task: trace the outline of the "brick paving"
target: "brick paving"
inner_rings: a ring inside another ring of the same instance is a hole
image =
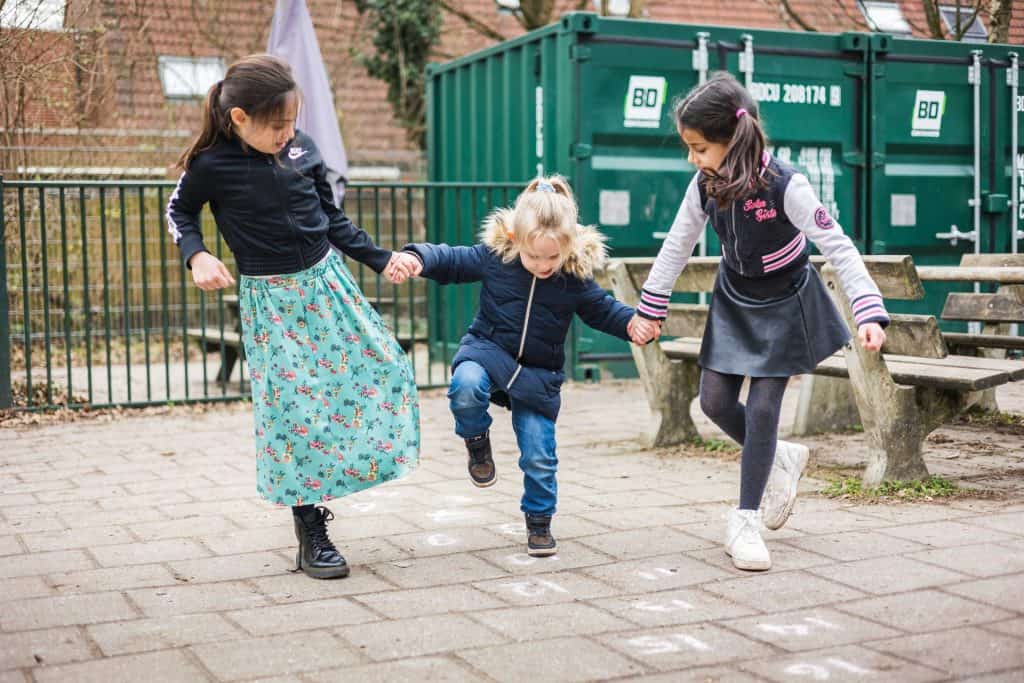
[[[734,570],[719,543],[725,509],[739,488],[735,458],[648,451],[640,446],[646,409],[639,383],[617,383],[567,387],[559,431],[560,501],[554,528],[561,550],[553,559],[528,558],[518,503],[520,480],[508,417],[499,414],[493,432],[500,482],[490,490],[471,487],[441,391],[423,394],[424,461],[415,476],[334,502],[333,536],[353,567],[351,578],[328,583],[290,572],[295,547],[289,512],[264,504],[255,494],[250,415],[243,406],[219,407],[200,415],[145,416],[0,431],[0,683],[39,681],[576,681],[617,679],[655,681],[860,681],[1024,680],[1024,502],[1019,483],[997,497],[896,505],[859,504],[812,495],[823,482],[805,478],[804,495],[786,529],[766,533],[775,568],[755,575]],[[856,461],[857,436],[819,440],[815,458]]]

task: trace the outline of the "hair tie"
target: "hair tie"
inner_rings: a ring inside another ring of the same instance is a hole
[[[741,118],[748,113],[747,109],[743,108],[739,108],[736,112],[736,118],[739,119]]]
[[[553,185],[545,181],[540,181],[536,187],[535,191],[540,192],[548,192],[555,193],[556,191]]]

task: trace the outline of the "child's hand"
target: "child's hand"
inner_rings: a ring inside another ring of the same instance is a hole
[[[661,322],[650,320],[638,315],[634,315],[627,326],[627,332],[632,342],[639,345],[646,344],[660,336]]]
[[[394,252],[383,273],[388,280],[395,284],[401,284],[409,278],[418,276],[422,270],[422,263],[416,256],[411,253],[405,252]]]
[[[885,342],[886,335],[882,327],[877,323],[870,322],[861,325],[858,329],[858,338],[861,344],[866,350],[873,351],[879,351]]]
[[[189,262],[195,284],[203,291],[213,291],[235,285],[235,280],[223,262],[218,259],[210,253],[205,251],[199,251],[190,258]]]

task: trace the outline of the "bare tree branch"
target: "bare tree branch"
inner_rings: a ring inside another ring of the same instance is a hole
[[[852,12],[848,3],[843,0],[834,0],[834,4],[840,9],[850,23],[857,28],[871,29],[863,15],[859,12]]]
[[[818,30],[807,22],[793,9],[788,0],[780,0],[780,5],[784,10],[786,15],[790,17],[794,22],[804,30],[811,32],[817,32]]]
[[[956,30],[952,32],[954,40],[958,41],[962,40],[964,36],[976,20],[982,6],[982,0],[977,0],[970,18],[965,22],[960,21],[962,14],[959,10],[959,4],[958,6]]]
[[[493,40],[500,41],[506,40],[506,36],[460,7],[455,7],[452,3],[447,0],[439,0],[439,4],[442,9],[459,18],[469,27],[478,33]]]

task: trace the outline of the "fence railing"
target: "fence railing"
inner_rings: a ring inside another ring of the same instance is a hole
[[[0,408],[107,407],[242,399],[249,396],[235,292],[204,293],[195,286],[167,232],[164,211],[174,183],[142,181],[6,181],[0,180],[0,389]],[[509,204],[523,184],[498,183],[356,183],[347,188],[345,207],[349,216],[384,248],[398,248],[410,241],[434,240],[442,233],[440,221],[460,221],[465,244],[473,242],[482,217],[493,207]],[[372,301],[406,349],[422,388],[447,383],[449,362],[457,340],[453,331],[468,327],[466,302],[474,296],[472,286],[440,287],[420,279],[396,287],[365,266],[349,259],[347,264],[367,298]],[[215,229],[212,215],[203,211],[203,231],[210,249],[232,269],[234,260]]]

